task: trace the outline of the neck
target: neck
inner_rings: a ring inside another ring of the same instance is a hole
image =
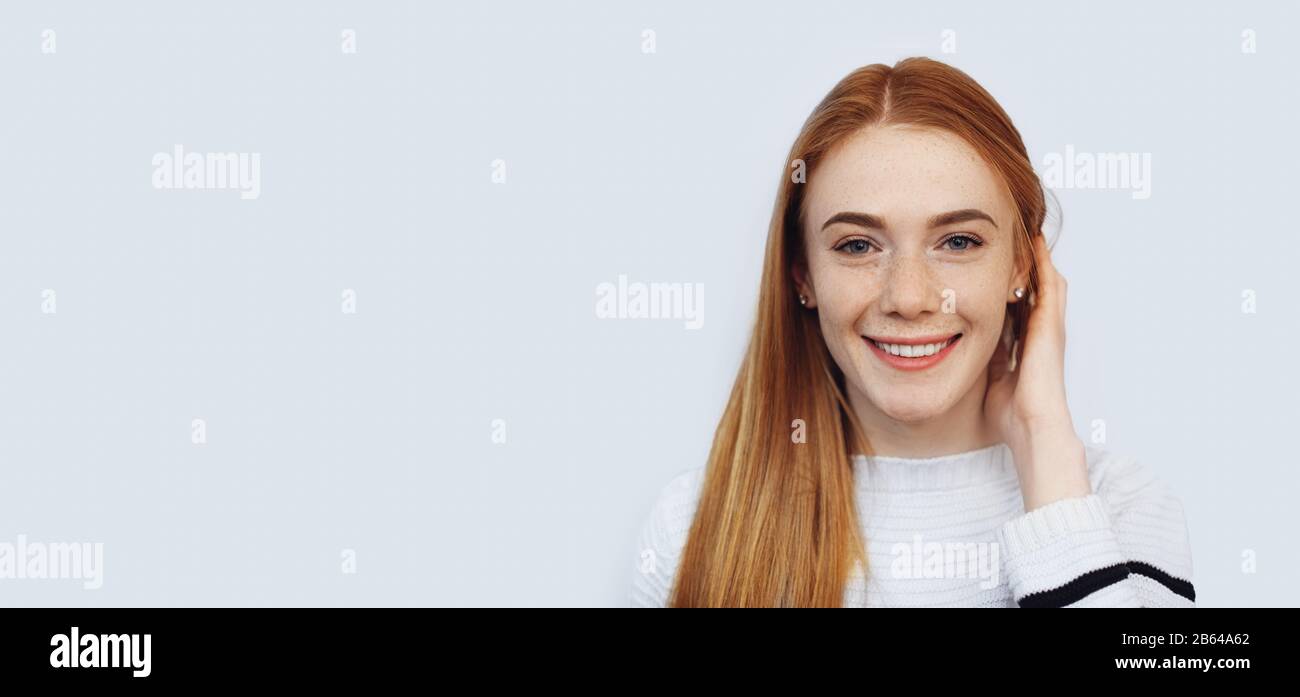
[[[910,458],[926,458],[965,452],[995,445],[998,441],[985,422],[983,407],[987,377],[983,372],[964,396],[947,411],[922,420],[902,421],[893,418],[881,411],[862,393],[851,384],[847,386],[848,400],[865,432],[874,455]]]

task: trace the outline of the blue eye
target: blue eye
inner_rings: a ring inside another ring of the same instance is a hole
[[[838,251],[843,251],[853,255],[861,255],[867,253],[870,249],[872,245],[868,240],[862,239],[851,239],[834,248]]]
[[[952,242],[957,241],[961,241],[961,245],[954,247],[949,245],[948,249],[952,251],[965,251],[974,247],[982,246],[983,242],[973,236],[962,234],[958,234],[944,240],[943,244],[947,245]]]

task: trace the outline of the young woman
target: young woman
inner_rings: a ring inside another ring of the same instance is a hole
[[[836,85],[809,117],[791,149],[771,220],[754,332],[704,466],[683,471],[664,487],[642,526],[631,597],[634,606],[1192,606],[1190,546],[1180,501],[1139,463],[1084,444],[1074,431],[1064,389],[1066,283],[1052,264],[1043,233],[1045,198],[1019,133],[996,101],[965,73],[937,61],[915,58],[857,69]]]

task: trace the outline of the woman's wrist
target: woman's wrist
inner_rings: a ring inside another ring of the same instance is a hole
[[[1085,446],[1069,424],[1056,424],[1031,429],[1026,444],[1012,450],[1019,475],[1025,511],[1028,512],[1062,499],[1089,495],[1093,492],[1088,478]]]

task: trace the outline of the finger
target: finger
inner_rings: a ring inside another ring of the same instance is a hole
[[[1065,280],[1052,261],[1051,254],[1044,235],[1035,236],[1035,247],[1039,276],[1039,287],[1036,300],[1036,305],[1054,308],[1058,311],[1063,313],[1064,309],[1065,289]]]
[[[1052,328],[1052,335],[1063,338],[1066,301],[1066,281],[1051,261],[1051,252],[1043,235],[1034,238],[1039,266],[1039,287],[1030,319],[1031,326],[1041,329]]]
[[[1051,252],[1045,240],[1045,236],[1040,234],[1034,238],[1035,246],[1035,256],[1039,271],[1040,285],[1051,286],[1054,282],[1057,274],[1056,269],[1051,259]]]
[[[1042,247],[1044,248],[1048,268],[1050,268],[1051,280],[1051,291],[1055,299],[1054,307],[1056,307],[1060,317],[1064,317],[1065,311],[1067,292],[1067,282],[1065,278],[1051,260],[1051,255],[1044,240]]]

